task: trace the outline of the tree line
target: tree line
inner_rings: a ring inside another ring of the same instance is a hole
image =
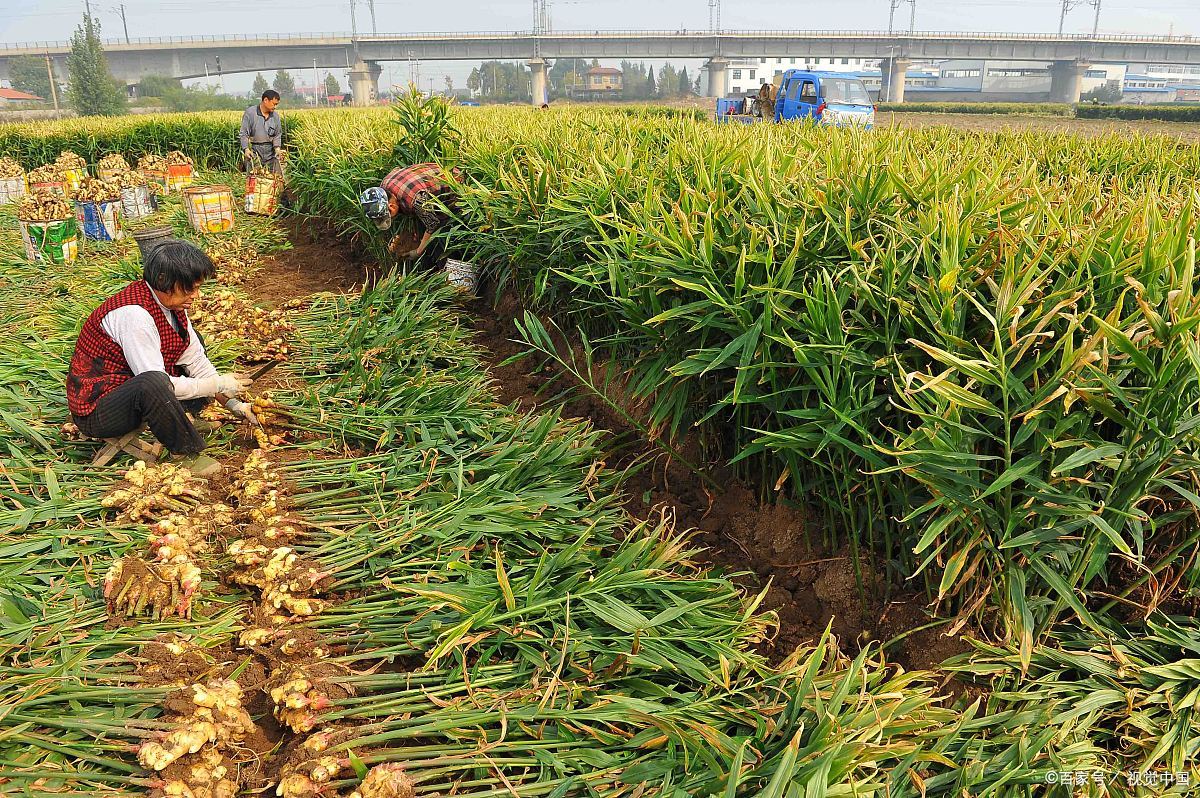
[[[125,113],[129,106],[125,84],[111,75],[102,46],[99,21],[86,14],[71,39],[71,49],[66,60],[67,71],[66,90],[62,97],[67,105],[81,115],[116,115]],[[144,98],[153,98],[170,111],[200,111],[244,108],[248,101],[257,101],[267,88],[274,88],[288,105],[304,105],[304,99],[300,94],[290,73],[281,69],[276,72],[272,82],[268,83],[261,73],[256,76],[252,91],[247,96],[232,96],[218,93],[215,87],[185,87],[178,78],[154,75],[143,78],[138,85],[138,94]],[[9,78],[13,88],[50,101],[59,85],[51,86],[51,68],[43,56],[18,56],[9,60]],[[342,91],[336,76],[328,73],[323,86],[328,96],[341,95]],[[62,79],[54,75],[55,85]]]
[[[669,61],[657,69],[645,63],[622,60],[620,66],[622,77],[622,88],[618,96],[625,100],[641,100],[675,98],[700,94],[700,75],[691,76],[686,67],[677,70]],[[531,73],[526,66],[518,62],[493,61],[485,62],[474,68],[467,79],[466,86],[473,94],[487,100],[498,102],[528,101],[531,93]],[[570,97],[584,87],[586,74],[589,69],[600,66],[598,59],[558,59],[549,64],[547,70],[547,90],[551,100]]]

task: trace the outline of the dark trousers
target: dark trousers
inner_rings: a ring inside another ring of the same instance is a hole
[[[75,416],[74,421],[83,433],[94,438],[120,437],[146,424],[157,439],[174,454],[197,454],[205,447],[205,441],[187,417],[186,412],[198,413],[212,400],[206,397],[182,401],[176,398],[170,378],[165,372],[151,371],[137,375],[100,398],[93,412],[86,416]]]
[[[426,248],[425,252],[415,261],[415,265],[424,270],[432,271],[444,268],[447,257],[446,247],[442,238],[434,237],[430,241]]]

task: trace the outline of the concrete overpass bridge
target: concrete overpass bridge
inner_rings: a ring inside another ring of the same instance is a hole
[[[547,60],[562,58],[682,58],[706,60],[709,96],[726,94],[726,67],[730,59],[765,56],[807,56],[818,54],[883,60],[885,95],[893,101],[903,101],[905,71],[914,60],[960,58],[1052,62],[1052,101],[1078,102],[1082,75],[1091,64],[1101,62],[1146,62],[1200,66],[1200,37],[1184,36],[1019,34],[1015,33],[833,31],[681,31],[597,30],[593,31],[364,34],[333,33],[162,37],[106,40],[105,49],[113,75],[131,85],[152,74],[191,79],[208,74],[319,67],[349,69],[354,100],[366,104],[376,99],[381,62],[415,60],[522,60],[532,71],[534,98],[544,95]],[[69,41],[0,44],[0,78],[7,77],[8,60],[17,55],[48,56],[55,61],[57,75],[65,75]]]

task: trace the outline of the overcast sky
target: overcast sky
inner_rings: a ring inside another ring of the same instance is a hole
[[[350,30],[349,2],[310,0],[124,0],[130,36],[244,33],[332,32]],[[439,0],[436,4],[411,0],[375,0],[377,28],[380,32],[526,30],[532,28],[533,0]],[[835,2],[807,2],[803,0],[723,0],[721,26],[727,29],[886,29],[890,0],[839,0]],[[707,30],[708,0],[559,0],[552,2],[551,25],[559,30],[635,28]],[[917,0],[916,26],[921,30],[953,30],[1055,32],[1058,28],[1060,0]],[[1102,33],[1200,34],[1200,0],[1102,0]],[[84,0],[3,0],[0,4],[0,43],[68,39],[83,12]],[[106,36],[121,36],[120,0],[93,0],[92,6]],[[1068,16],[1068,32],[1090,32],[1094,8],[1081,0]],[[430,64],[422,65],[422,76],[450,74],[461,87],[469,64]],[[369,31],[371,25],[366,0],[357,0],[359,31]],[[389,65],[385,81],[407,80],[407,64]],[[250,78],[228,77],[227,89],[240,91]],[[909,7],[906,3],[897,11],[898,26],[907,26]]]

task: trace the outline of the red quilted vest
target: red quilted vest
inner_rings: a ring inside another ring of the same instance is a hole
[[[134,376],[121,348],[102,328],[101,324],[106,315],[117,308],[133,305],[140,306],[149,312],[158,331],[165,368],[170,376],[180,376],[176,363],[188,345],[188,324],[185,310],[175,311],[183,330],[182,336],[171,325],[163,309],[155,299],[149,286],[143,281],[136,281],[106,300],[86,320],[79,335],[71,362],[66,384],[68,404],[71,413],[76,416],[86,416],[93,412],[99,399]]]

